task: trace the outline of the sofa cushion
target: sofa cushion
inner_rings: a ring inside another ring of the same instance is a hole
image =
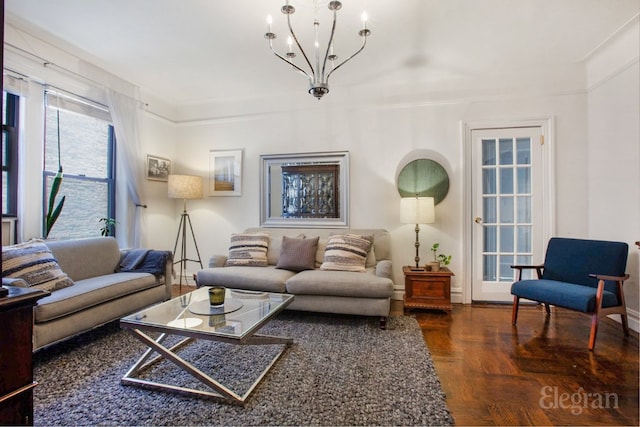
[[[229,251],[229,256],[226,262],[226,266],[255,266],[262,267],[267,266],[267,252],[269,241],[269,236],[265,233],[232,233]]]
[[[65,288],[73,285],[75,283],[61,269],[56,259],[52,253],[42,240],[31,240],[31,241],[11,246],[6,246],[2,248],[2,276],[4,277],[24,279],[28,287],[36,287],[50,292]]]
[[[377,277],[371,270],[363,274],[354,274],[354,272],[338,271],[334,271],[312,270],[313,271],[303,271],[297,274],[286,281],[286,289],[288,293],[296,295],[325,295],[349,297],[381,298],[393,296],[393,282],[388,278]]]
[[[269,241],[267,253],[267,259],[268,265],[277,265],[281,254],[284,234],[283,236],[271,233],[267,233],[269,234]],[[289,238],[293,238],[304,239],[306,236],[302,233],[297,234],[293,233],[285,236]]]
[[[362,236],[351,234],[337,234],[329,237],[324,255],[324,259],[320,269],[325,270],[347,271],[354,272],[366,272],[365,266],[366,259],[372,244],[373,236]]]
[[[206,268],[197,272],[197,280],[198,286],[223,286],[231,288],[271,292],[285,292],[285,282],[296,273],[288,270],[278,269],[274,266],[270,266],[259,268],[244,266],[230,266],[219,268]]]
[[[93,307],[155,286],[166,286],[157,281],[153,275],[148,273],[113,273],[97,277],[76,281],[74,286],[59,290],[40,300],[34,310],[34,321],[38,323],[45,322]]]
[[[553,305],[583,312],[594,312],[596,305],[596,295],[597,289],[589,286],[544,279],[538,280],[524,280],[513,283],[511,289],[511,293],[522,298],[549,303]],[[602,308],[604,308],[618,305],[617,297],[615,293],[605,290],[603,292]]]
[[[114,273],[117,266],[120,260],[121,254],[117,241],[114,237],[96,237],[92,238],[86,238],[63,240],[46,241],[45,243],[55,256],[62,270],[73,280],[77,281],[100,276]]]
[[[305,270],[311,270],[315,268],[315,259],[319,237],[305,239],[291,238],[284,236],[282,238],[282,248],[280,256],[278,260],[276,268],[289,270],[297,272]]]

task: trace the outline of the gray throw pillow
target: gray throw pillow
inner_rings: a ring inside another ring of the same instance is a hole
[[[313,270],[315,266],[315,259],[319,237],[309,238],[291,238],[283,235],[282,242],[282,248],[276,268],[280,269],[284,269],[297,272],[305,270]]]

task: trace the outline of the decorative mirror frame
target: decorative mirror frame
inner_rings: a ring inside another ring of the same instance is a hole
[[[330,152],[301,153],[293,154],[269,154],[260,156],[260,227],[309,228],[347,228],[349,215],[349,152],[344,151]],[[337,165],[338,171],[337,189],[338,193],[337,216],[329,218],[309,217],[285,217],[282,212],[276,213],[272,207],[272,203],[278,203],[278,200],[273,200],[272,188],[282,188],[282,166],[326,166],[328,165]]]

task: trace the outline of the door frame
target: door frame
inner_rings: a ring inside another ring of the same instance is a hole
[[[475,130],[532,127],[541,127],[544,140],[542,159],[543,195],[541,201],[543,204],[541,230],[543,234],[544,247],[546,248],[546,243],[555,233],[555,153],[554,149],[555,123],[554,117],[548,117],[518,120],[496,120],[460,122],[463,145],[463,178],[464,182],[463,189],[463,253],[468,262],[463,262],[463,277],[468,278],[464,282],[463,289],[462,302],[467,304],[472,302],[473,258],[473,224],[472,211],[473,207],[472,198],[473,194],[472,175],[472,142],[471,133]],[[543,262],[542,258],[533,262]]]

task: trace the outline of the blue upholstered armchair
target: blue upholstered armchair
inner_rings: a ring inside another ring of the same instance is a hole
[[[594,350],[599,316],[605,316],[609,314],[620,314],[622,325],[625,335],[629,334],[626,308],[623,291],[623,283],[630,275],[625,274],[628,252],[627,243],[564,238],[551,238],[547,248],[544,264],[533,266],[515,265],[511,267],[518,270],[517,281],[511,286],[511,293],[514,297],[512,316],[512,323],[516,325],[520,298],[536,301],[544,304],[548,316],[550,312],[550,305],[556,306],[591,314],[592,318],[589,345],[589,350]],[[521,280],[523,269],[536,269],[537,279]]]

